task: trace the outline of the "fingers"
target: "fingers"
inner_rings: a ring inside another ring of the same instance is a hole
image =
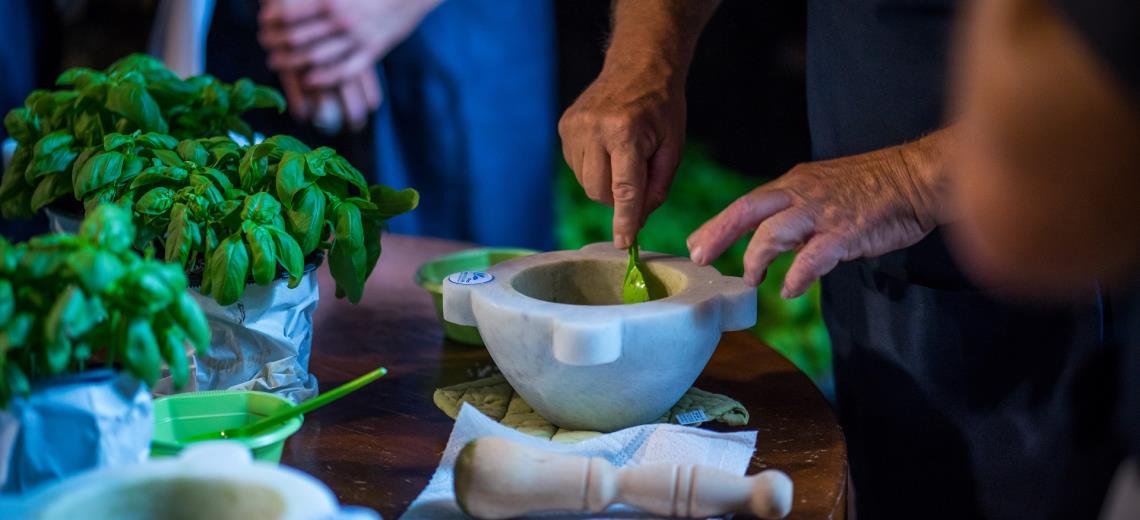
[[[782,298],[793,298],[803,295],[814,282],[832,270],[841,261],[852,259],[844,241],[833,235],[816,235],[797,254],[785,277],[781,294]]]
[[[353,78],[374,66],[375,61],[369,53],[357,48],[343,60],[315,67],[306,73],[303,78],[303,83],[306,88],[314,89],[331,88]]]
[[[646,180],[648,164],[646,158],[630,146],[611,154],[612,178],[610,188],[614,209],[613,228],[615,248],[629,248],[641,225],[644,213]]]
[[[344,115],[349,128],[353,132],[359,132],[364,126],[368,119],[369,110],[367,101],[363,91],[358,81],[348,81],[340,85],[338,89],[339,96]]]
[[[793,209],[778,213],[760,223],[749,244],[744,257],[744,280],[749,284],[755,286],[761,283],[768,267],[780,253],[793,250],[810,237],[814,229],[812,218],[806,213]]]
[[[791,206],[791,198],[784,192],[777,189],[767,189],[760,188],[736,200],[722,212],[704,224],[687,239],[691,260],[700,265],[706,265],[721,254],[734,242],[765,219]]]
[[[595,201],[610,206],[614,204],[612,191],[611,172],[611,162],[609,154],[602,147],[591,147],[586,150],[583,156],[579,176],[579,181],[588,197]]]
[[[267,2],[262,5],[258,18],[263,25],[290,24],[323,15],[327,12],[327,2],[319,0],[306,0],[304,1],[281,1]]]
[[[311,46],[278,50],[271,53],[268,64],[270,68],[275,70],[305,68],[327,65],[353,50],[355,44],[351,38],[344,36],[334,36],[319,41]]]
[[[288,104],[289,109],[294,118],[301,120],[307,120],[312,112],[313,107],[308,96],[306,96],[301,86],[299,77],[297,73],[293,71],[282,71],[279,76]]]
[[[364,72],[360,77],[359,84],[361,89],[364,94],[370,112],[379,108],[382,102],[382,93],[378,76],[375,70]]]
[[[323,134],[330,136],[339,134],[343,128],[343,121],[344,117],[339,99],[336,91],[322,91],[317,94],[313,118],[313,124],[315,128]]]
[[[258,35],[259,42],[266,49],[299,49],[324,39],[336,36],[340,33],[337,24],[331,20],[323,17],[310,20],[294,25],[262,25]]]

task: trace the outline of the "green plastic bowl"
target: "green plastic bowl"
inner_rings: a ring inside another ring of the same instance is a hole
[[[241,426],[253,422],[284,408],[294,406],[289,400],[269,393],[254,391],[204,391],[167,396],[154,400],[155,430],[151,445],[151,458],[175,456],[189,444],[180,440],[197,435]],[[301,427],[304,418],[296,417],[258,435],[249,438],[233,439],[246,445],[255,460],[279,463],[285,440]]]
[[[419,267],[415,276],[416,283],[431,293],[437,314],[443,326],[445,336],[455,341],[473,345],[484,345],[476,327],[459,325],[443,320],[441,283],[448,275],[463,271],[484,271],[495,264],[515,258],[536,254],[535,250],[511,248],[475,248],[438,257],[426,262]]]

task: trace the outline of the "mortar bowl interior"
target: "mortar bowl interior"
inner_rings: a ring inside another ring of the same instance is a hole
[[[628,264],[619,258],[600,258],[596,259],[576,259],[538,265],[521,270],[512,280],[512,288],[526,296],[548,302],[572,305],[622,305],[623,284]],[[689,284],[688,277],[680,271],[667,265],[647,261],[643,263],[643,273],[653,301],[682,293]]]

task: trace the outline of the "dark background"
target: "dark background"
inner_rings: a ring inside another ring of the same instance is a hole
[[[804,38],[806,10],[802,2],[756,2],[748,0],[725,0],[700,40],[688,85],[689,139],[704,144],[716,160],[728,167],[762,177],[772,177],[809,157],[804,87]],[[60,70],[77,65],[101,68],[127,53],[145,50],[154,0],[58,0],[62,15],[42,17],[40,26],[31,30],[29,56],[34,55],[37,67],[32,73],[39,87],[48,87]],[[610,0],[555,0],[559,69],[559,101],[566,108],[600,71],[607,37]],[[13,92],[3,98],[3,112],[18,104],[25,94]],[[46,5],[50,2],[3,0],[4,7]]]

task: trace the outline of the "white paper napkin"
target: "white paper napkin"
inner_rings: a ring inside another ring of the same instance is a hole
[[[453,467],[458,453],[469,441],[486,436],[496,436],[549,451],[602,458],[618,467],[649,463],[694,464],[713,467],[739,475],[744,475],[754,450],[757,431],[719,433],[697,428],[668,424],[657,424],[634,427],[573,444],[560,444],[525,434],[504,426],[485,416],[472,406],[464,404],[459,414],[438,468],[428,485],[401,518],[407,520],[430,519],[467,519],[456,504],[453,491]]]

